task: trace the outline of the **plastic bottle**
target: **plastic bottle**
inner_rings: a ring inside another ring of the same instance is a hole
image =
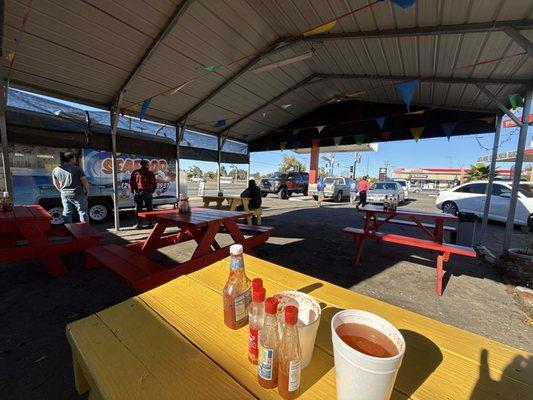
[[[248,358],[251,363],[256,364],[258,363],[258,347],[259,333],[263,326],[265,314],[265,308],[264,304],[265,300],[266,292],[265,288],[261,286],[253,286],[258,282],[254,279],[252,283],[252,302],[250,307],[249,324]]]
[[[275,388],[277,385],[278,371],[278,358],[279,336],[278,325],[276,316],[278,301],[273,297],[268,297],[265,302],[265,310],[266,314],[259,338],[258,367],[258,381],[261,386],[267,388]]]
[[[229,276],[223,291],[224,323],[231,329],[237,329],[247,324],[249,315],[249,307],[251,300],[251,282],[247,277],[245,272],[243,256],[243,247],[239,244],[235,244],[230,247],[231,260],[230,261],[230,271]]]
[[[299,394],[301,374],[301,349],[299,341],[297,322],[298,320],[298,308],[294,306],[290,305],[285,307],[285,321],[283,333],[279,350],[278,375],[278,392],[284,399],[288,400],[295,399]]]

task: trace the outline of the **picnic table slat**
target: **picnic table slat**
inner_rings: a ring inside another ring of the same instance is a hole
[[[38,205],[34,205],[32,206],[26,206],[27,209],[32,213],[36,220],[50,220],[51,216],[42,206]]]
[[[346,308],[360,308],[380,315],[404,331],[408,346],[416,349],[415,353],[407,353],[403,364],[413,367],[400,372],[396,386],[401,393],[412,393],[419,379],[416,374],[428,360],[433,350],[433,356],[439,358],[435,350],[440,349],[442,360],[435,370],[416,391],[412,398],[418,399],[445,398],[469,398],[477,383],[476,395],[484,394],[483,398],[518,399],[520,394],[526,398],[526,394],[533,386],[533,377],[511,365],[515,365],[516,357],[528,358],[528,353],[457,328],[363,295],[343,289],[331,284],[278,266],[245,254],[245,264],[249,278],[262,277],[267,293],[276,293],[283,290],[312,289],[310,294],[328,305],[323,314],[317,340],[317,346],[330,353],[331,349],[331,341],[329,333],[329,323],[334,310]],[[226,280],[223,271],[227,270],[227,260],[223,260],[188,276],[216,291],[221,291]],[[491,386],[490,382],[479,383],[480,357],[484,350],[488,350],[488,365],[492,379],[499,383]]]
[[[27,221],[36,220],[35,215],[31,212],[29,208],[21,206],[15,206],[13,209],[14,216],[16,221]]]
[[[369,212],[388,215],[394,215],[403,216],[407,217],[412,216],[425,219],[440,220],[444,220],[457,221],[458,217],[454,215],[441,212],[439,213],[435,212],[425,211],[403,208],[398,208],[395,210],[385,210],[380,206],[370,205],[366,205],[358,210],[365,212]]]
[[[149,399],[203,398],[248,399],[253,398],[248,392],[178,332],[168,325],[141,301],[134,298],[91,316],[67,325],[67,336],[80,363],[84,366],[90,386],[101,394],[102,399]],[[75,349],[84,349],[82,355]]]

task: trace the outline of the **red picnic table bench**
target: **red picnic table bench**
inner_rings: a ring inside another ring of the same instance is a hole
[[[182,275],[193,272],[222,259],[229,255],[229,246],[221,247],[216,240],[216,234],[225,232],[229,233],[234,242],[242,244],[246,253],[251,254],[254,247],[268,240],[273,228],[264,226],[257,226],[238,223],[238,221],[250,216],[250,212],[241,212],[202,208],[193,208],[190,214],[180,213],[176,210],[164,210],[141,212],[139,216],[156,223],[153,229],[145,240],[138,241],[124,246],[113,244],[92,248],[87,250],[86,266],[90,268],[102,264],[114,273],[140,291],[145,291],[158,286]],[[168,268],[148,258],[161,248],[181,243],[192,240],[198,243],[190,260]],[[176,233],[165,234],[165,230],[172,226],[176,226],[180,228]]]
[[[15,206],[12,211],[0,211],[0,263],[30,259],[38,259],[51,275],[55,277],[66,273],[66,268],[59,256],[66,253],[80,252],[90,247],[99,245],[103,236],[88,224],[84,223],[77,223],[65,224],[61,227],[51,227],[51,215],[39,205],[30,205],[26,206]]]
[[[356,250],[354,260],[354,266],[359,266],[365,238],[375,239],[380,241],[427,249],[438,252],[436,263],[437,274],[436,279],[436,293],[442,296],[443,263],[449,261],[451,254],[455,254],[472,257],[477,257],[474,248],[445,243],[443,234],[446,230],[452,233],[456,233],[456,228],[445,225],[445,221],[457,223],[457,217],[451,214],[427,212],[416,210],[405,209],[389,210],[385,211],[383,207],[370,205],[359,209],[365,212],[363,229],[348,227],[344,228],[343,232],[351,234],[356,244]],[[422,231],[429,240],[409,236],[380,232],[379,228],[389,223],[413,227]],[[430,219],[431,223],[422,221]],[[399,219],[403,217],[408,220]]]

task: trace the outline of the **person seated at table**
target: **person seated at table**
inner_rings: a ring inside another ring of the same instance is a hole
[[[248,187],[241,193],[240,197],[250,198],[248,205],[250,210],[257,209],[261,207],[262,201],[261,191],[254,179],[250,179],[248,183]],[[237,206],[237,211],[243,211],[244,209],[243,205]],[[253,216],[252,220],[255,225],[255,218],[257,217]]]
[[[148,212],[153,210],[153,193],[156,188],[156,180],[155,175],[149,168],[149,160],[142,160],[140,163],[140,168],[136,170],[131,174],[130,181],[130,189],[132,194],[134,194],[134,199],[136,206],[137,224],[134,228],[141,229],[143,228],[141,219],[138,214],[143,210],[143,204]],[[148,228],[153,226],[152,222],[149,222]]]

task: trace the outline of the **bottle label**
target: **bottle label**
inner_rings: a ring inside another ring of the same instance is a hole
[[[251,300],[251,290],[249,290],[234,298],[234,314],[235,322],[238,323],[248,316],[248,311]]]
[[[230,263],[230,269],[234,271],[237,270],[243,269],[244,267],[244,261],[243,257],[232,257]]]
[[[259,333],[257,328],[254,328],[250,327],[249,334],[249,354],[252,359],[257,359],[258,357],[258,335]]]
[[[265,348],[261,345],[259,345],[258,373],[261,378],[265,380],[273,380],[273,360],[274,350],[272,349]]]
[[[291,392],[295,391],[299,388],[300,384],[301,372],[301,367],[300,360],[292,360],[289,362],[288,387],[288,391]]]

